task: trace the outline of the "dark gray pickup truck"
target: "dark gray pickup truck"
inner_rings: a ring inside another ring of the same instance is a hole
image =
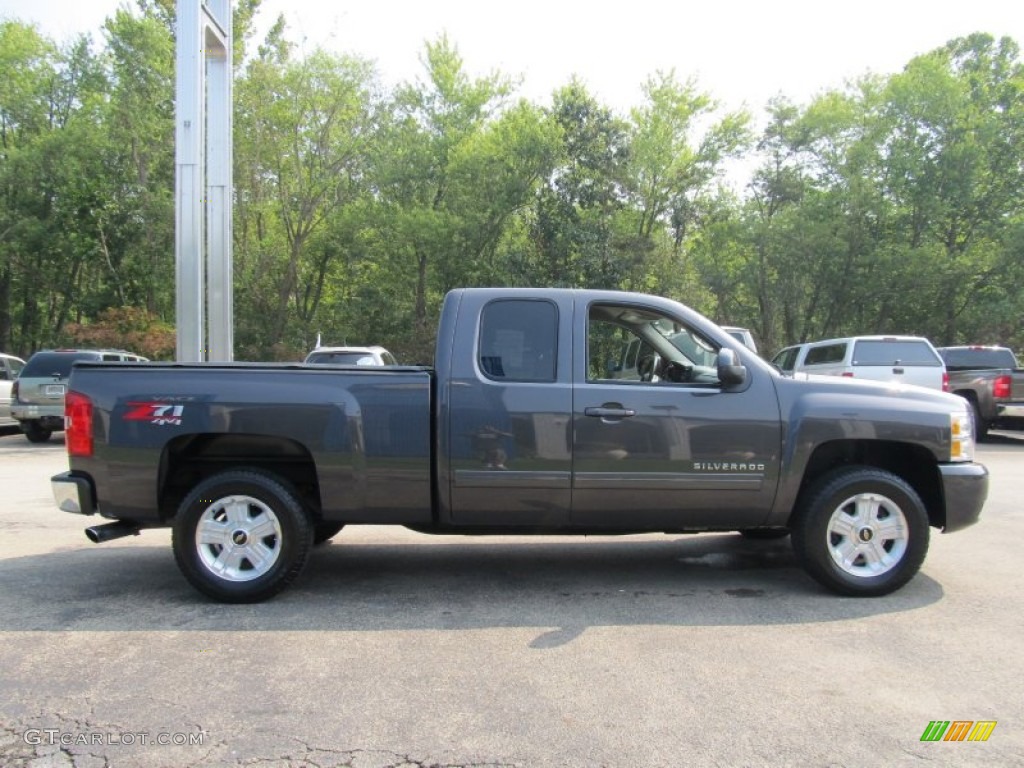
[[[394,524],[436,534],[607,533],[737,531],[751,538],[791,537],[799,562],[822,584],[841,594],[870,596],[890,593],[914,577],[927,553],[930,526],[953,532],[977,521],[987,493],[988,472],[973,460],[971,422],[964,399],[939,392],[849,380],[787,378],[703,316],[664,298],[617,292],[529,289],[466,289],[450,292],[443,305],[434,367],[357,367],[266,364],[76,364],[65,403],[70,470],[53,478],[54,493],[61,510],[114,520],[86,530],[96,543],[154,527],[171,527],[175,557],[186,578],[201,592],[224,602],[253,602],[277,593],[301,572],[314,545],[352,524]],[[623,351],[636,348],[635,364],[622,366]]]

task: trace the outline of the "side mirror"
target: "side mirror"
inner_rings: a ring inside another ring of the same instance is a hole
[[[745,382],[747,375],[747,370],[745,366],[739,362],[736,352],[732,349],[728,348],[721,348],[718,354],[717,374],[719,379],[723,386],[737,386]]]

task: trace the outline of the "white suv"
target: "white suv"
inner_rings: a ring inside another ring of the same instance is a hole
[[[388,350],[380,346],[369,346],[367,347],[318,347],[308,354],[304,362],[308,364],[333,365],[382,366],[397,365],[397,361]]]
[[[945,391],[948,385],[945,365],[935,348],[926,338],[911,336],[860,336],[805,343],[784,348],[771,361],[785,373],[801,372],[809,374],[821,374],[915,385]]]

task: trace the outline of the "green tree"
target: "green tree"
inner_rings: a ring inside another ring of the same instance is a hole
[[[1008,223],[1018,220],[1024,199],[1024,74],[1018,45],[1006,37],[998,41],[988,35],[978,34],[952,41],[942,48],[911,61],[903,72],[893,77],[886,92],[890,130],[884,144],[887,173],[884,190],[898,208],[899,252],[902,258],[919,266],[922,279],[914,284],[930,311],[942,317],[930,329],[939,341],[950,343],[977,335],[986,323],[983,299],[1001,301],[1020,291],[1004,279],[1020,265],[1005,240]]]
[[[456,48],[444,36],[425,47],[426,80],[399,88],[382,125],[380,149],[374,161],[374,183],[377,191],[374,221],[376,252],[393,277],[395,289],[388,298],[392,313],[412,331],[404,333],[409,355],[419,360],[428,358],[436,312],[445,291],[454,286],[499,280],[504,270],[496,254],[515,215],[531,201],[537,184],[551,167],[555,143],[554,132],[535,107],[521,102],[510,105],[511,81],[499,74],[470,79]]]
[[[532,226],[536,258],[519,269],[527,271],[525,282],[546,285],[609,287],[617,286],[622,276],[617,265],[623,260],[615,241],[614,217],[624,204],[624,183],[629,154],[628,125],[600,103],[576,80],[555,92],[548,119],[557,127],[560,147],[556,166],[537,196]]]
[[[351,57],[336,57],[319,49],[302,60],[291,60],[287,44],[274,32],[237,86],[236,153],[236,283],[239,288],[240,340],[250,354],[264,354],[275,344],[291,349],[304,347],[317,320],[332,262],[338,256],[326,227],[349,205],[357,202],[366,190],[366,162],[372,137],[374,72],[368,63]]]

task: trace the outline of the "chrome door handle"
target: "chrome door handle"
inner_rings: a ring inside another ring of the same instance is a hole
[[[623,418],[635,416],[637,412],[633,409],[626,408],[619,406],[606,406],[597,407],[588,407],[584,409],[584,414],[589,417],[608,418]]]

